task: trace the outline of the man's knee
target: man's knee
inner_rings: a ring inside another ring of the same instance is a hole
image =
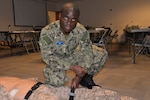
[[[66,77],[63,77],[66,75],[60,76],[58,76],[54,74],[52,75],[48,74],[50,75],[45,76],[45,83],[56,87],[63,86],[66,81]]]
[[[60,71],[55,69],[51,70],[50,70],[46,68],[44,69],[45,83],[48,84],[49,84],[53,86],[58,86],[56,87],[61,86],[65,85],[64,84],[67,80],[66,71],[61,71],[63,70]]]

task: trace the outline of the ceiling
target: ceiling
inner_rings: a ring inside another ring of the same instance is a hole
[[[63,3],[68,2],[77,1],[79,0],[44,0],[46,1],[56,3]]]

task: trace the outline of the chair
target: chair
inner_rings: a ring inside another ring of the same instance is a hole
[[[118,37],[117,39],[118,35],[117,32],[118,34],[118,30],[116,30],[112,35],[112,31],[109,36],[110,37],[105,38],[107,39],[107,41],[108,49],[109,47],[112,48],[113,39],[114,41],[115,39],[118,43]]]
[[[149,56],[150,56],[149,52],[150,54],[150,35],[146,35],[142,41],[136,41],[134,44],[132,43],[131,53],[132,51],[131,55],[132,59],[132,63],[135,59],[137,59],[138,56],[145,54]]]
[[[97,46],[102,47],[106,50],[107,50],[106,38],[108,34],[106,33],[108,33],[108,29],[102,29],[104,30],[100,30],[100,36],[98,37],[99,39],[98,38],[98,43],[92,43]]]
[[[33,50],[35,52],[34,38],[34,34],[32,33],[24,33],[23,36],[22,40],[23,44],[24,48],[25,47],[27,54],[29,54],[29,50]]]
[[[39,43],[40,31],[37,31],[36,33],[36,30],[34,34],[33,32],[33,40],[35,48],[37,51],[40,51],[40,47],[38,41]]]

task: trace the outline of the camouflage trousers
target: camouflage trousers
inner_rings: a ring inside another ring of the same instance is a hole
[[[92,60],[90,65],[86,65],[85,61],[82,60],[84,60],[80,54],[81,53],[77,53],[68,58],[62,58],[62,62],[61,64],[56,61],[54,61],[50,64],[52,65],[47,65],[44,69],[45,82],[48,84],[52,85],[53,86],[63,86],[66,81],[67,81],[67,77],[66,73],[67,69],[68,69],[69,69],[70,65],[69,68],[66,63],[66,62],[71,63],[75,63],[85,68],[86,69],[88,74],[94,75],[98,73],[106,61],[107,57],[108,56],[106,51],[104,49],[94,46],[93,47],[93,60]],[[67,68],[65,67],[67,66]]]

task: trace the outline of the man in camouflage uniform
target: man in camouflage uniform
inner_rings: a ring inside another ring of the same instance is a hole
[[[59,20],[48,25],[43,28],[41,32],[39,43],[43,60],[47,65],[44,70],[44,74],[46,79],[46,83],[55,86],[62,86],[67,80],[66,71],[69,69],[75,72],[76,76],[73,78],[71,86],[75,88],[78,87],[81,77],[82,77],[87,73],[91,75],[94,75],[99,72],[100,68],[101,69],[105,62],[107,58],[107,53],[104,49],[94,46],[92,46],[92,42],[90,40],[89,34],[87,30],[84,27],[84,26],[79,23],[78,22],[79,17],[80,13],[79,8],[75,5],[71,3],[67,3],[62,7],[61,16],[60,20]]]

